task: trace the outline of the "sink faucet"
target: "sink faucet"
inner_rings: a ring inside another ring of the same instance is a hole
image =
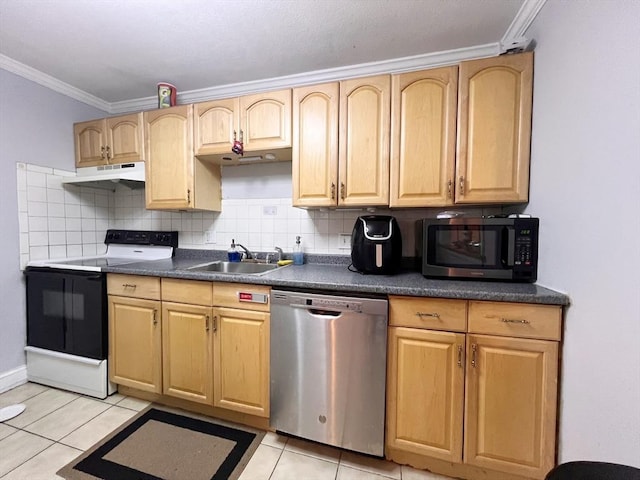
[[[245,247],[242,245],[238,243],[236,243],[236,247],[239,247],[243,249],[245,253],[246,259],[254,259],[254,257],[252,253]]]
[[[270,263],[272,256],[272,255],[276,255],[276,262],[282,260],[283,258],[283,250],[279,247],[275,246],[277,247],[274,247],[275,252],[269,253],[266,256],[266,263]]]

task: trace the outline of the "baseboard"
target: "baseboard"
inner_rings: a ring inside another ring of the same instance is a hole
[[[27,372],[26,365],[17,368],[6,372],[0,373],[0,393],[2,393],[27,382]]]

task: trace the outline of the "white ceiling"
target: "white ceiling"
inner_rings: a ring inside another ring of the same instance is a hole
[[[156,96],[156,83],[164,81],[176,85],[179,93],[314,72],[327,72],[345,67],[480,46],[499,44],[516,18],[537,13],[545,0],[93,0],[0,0],[0,66],[10,70],[35,69],[107,105]]]

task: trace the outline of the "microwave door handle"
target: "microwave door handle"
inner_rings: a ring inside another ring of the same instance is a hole
[[[507,266],[514,266],[515,248],[515,229],[513,228],[507,227],[507,238],[506,245],[503,245],[503,261],[505,261]],[[504,254],[506,253],[506,259]]]

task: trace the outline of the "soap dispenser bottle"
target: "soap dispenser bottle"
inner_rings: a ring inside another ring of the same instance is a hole
[[[241,260],[241,254],[238,250],[235,243],[235,239],[232,239],[232,242],[230,247],[228,250],[228,260],[231,262],[240,262]]]
[[[296,265],[302,265],[304,262],[304,257],[301,244],[300,241],[301,236],[296,236],[296,242],[293,253],[293,264]]]

